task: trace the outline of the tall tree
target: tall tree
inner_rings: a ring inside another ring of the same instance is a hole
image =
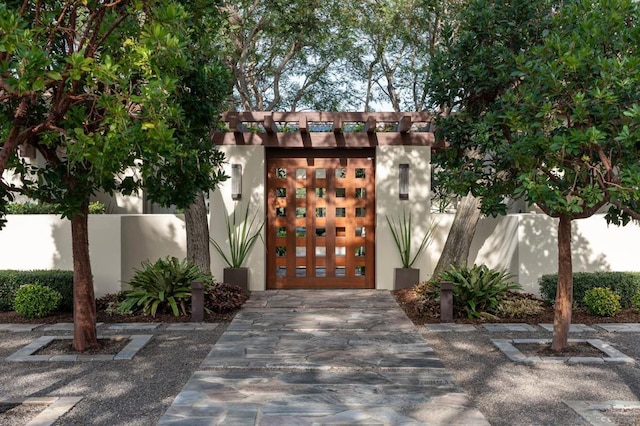
[[[481,204],[482,190],[468,179],[475,166],[482,163],[483,159],[471,141],[477,137],[477,125],[483,122],[485,114],[498,97],[514,83],[515,57],[524,49],[540,40],[551,10],[551,2],[506,1],[488,2],[471,0],[453,3],[444,18],[446,22],[442,30],[440,50],[430,62],[429,97],[433,107],[440,111],[441,119],[436,123],[441,129],[440,135],[444,135],[451,145],[448,149],[433,154],[432,161],[437,171],[434,176],[444,190],[461,196],[453,223],[443,251],[434,271],[434,277],[451,265],[459,265],[466,262],[475,231],[481,215],[479,209]]]
[[[115,176],[143,161],[144,167],[160,169],[163,163],[152,163],[161,151],[174,156],[176,146],[170,122],[179,119],[179,107],[171,103],[170,95],[175,88],[178,71],[184,68],[188,16],[183,7],[170,0],[116,0],[109,2],[54,0],[46,2],[25,0],[0,3],[0,176],[8,169],[21,177],[22,187],[16,187],[3,180],[0,184],[0,212],[15,192],[20,192],[32,198],[60,204],[63,216],[71,220],[74,279],[74,349],[81,351],[97,346],[95,322],[95,302],[88,241],[88,204],[90,196],[97,191],[131,193],[140,187],[141,182],[132,176],[116,181]],[[34,148],[45,161],[42,166],[21,161],[15,153],[20,144]]]
[[[640,15],[640,4],[632,0],[577,0],[563,3],[540,17],[549,20],[549,25],[541,31],[541,39],[516,56],[515,66],[507,71],[514,77],[512,84],[505,88],[473,123],[465,122],[465,115],[454,114],[442,122],[441,133],[452,137],[457,149],[476,153],[473,158],[463,157],[449,163],[466,188],[473,188],[481,196],[482,210],[489,214],[503,214],[505,197],[523,198],[537,205],[548,215],[558,219],[558,280],[552,349],[559,351],[566,347],[571,319],[572,297],[571,224],[573,220],[589,217],[608,205],[607,221],[614,224],[623,224],[640,218],[640,100],[637,84],[640,79],[640,29],[637,19]],[[494,60],[476,61],[471,67],[487,69],[495,64]],[[458,126],[471,129],[467,138],[456,137]],[[486,30],[494,33],[497,26],[489,24]]]
[[[341,1],[297,0],[224,0],[224,10],[229,18],[229,25],[224,37],[228,42],[225,51],[228,64],[234,75],[234,109],[263,111],[274,110],[284,110],[295,111],[301,107],[330,110],[348,109],[350,94],[348,83],[333,72],[342,58],[341,53],[349,39],[336,30],[343,12]]]
[[[184,210],[186,232],[187,258],[197,265],[203,274],[211,275],[207,210],[203,191],[214,190],[219,183],[227,179],[221,168],[226,157],[210,142],[210,135],[219,119],[220,113],[231,94],[231,76],[222,59],[220,38],[223,27],[224,16],[220,11],[220,4],[209,0],[183,1],[186,10],[189,14],[189,49],[184,52],[186,60],[173,95],[183,113],[172,124],[177,145],[170,153],[157,153],[157,158],[144,164],[153,164],[153,168],[143,168],[143,176],[148,199],[166,207],[173,205]],[[163,167],[155,167],[162,160]]]

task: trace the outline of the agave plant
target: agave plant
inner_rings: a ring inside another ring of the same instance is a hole
[[[412,217],[411,212],[407,213],[403,208],[402,216],[399,215],[397,219],[391,218],[386,214],[386,218],[390,228],[397,248],[400,255],[403,268],[411,268],[415,263],[420,254],[427,248],[431,241],[435,227],[435,223],[431,221],[416,251],[412,257],[412,246],[413,234]]]
[[[187,313],[187,302],[191,296],[191,282],[198,280],[207,280],[208,276],[203,275],[195,264],[185,259],[181,261],[174,257],[168,257],[164,259],[159,259],[153,264],[147,260],[141,263],[142,268],[135,271],[135,275],[128,283],[131,289],[125,292],[125,299],[118,307],[118,312],[122,313],[143,311],[141,312],[155,317],[158,309],[170,308],[175,316]]]
[[[249,205],[247,205],[242,222],[239,224],[236,219],[236,212],[234,211],[231,222],[228,217],[225,219],[227,236],[229,243],[229,256],[218,242],[211,238],[210,240],[216,250],[221,256],[227,265],[232,268],[240,268],[243,264],[252,248],[261,236],[261,232],[265,221],[257,222],[257,212],[250,220],[249,215]]]

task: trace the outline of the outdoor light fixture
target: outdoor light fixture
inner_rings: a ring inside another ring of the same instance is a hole
[[[241,199],[242,191],[242,164],[231,164],[232,174],[231,178],[232,192],[232,199],[237,200]]]
[[[399,198],[402,200],[409,200],[409,164],[404,164],[399,164]]]

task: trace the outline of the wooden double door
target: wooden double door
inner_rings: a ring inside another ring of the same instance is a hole
[[[267,289],[297,288],[375,288],[375,150],[267,150]]]

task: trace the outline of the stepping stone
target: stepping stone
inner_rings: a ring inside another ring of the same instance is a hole
[[[468,332],[477,331],[476,327],[471,324],[445,324],[425,324],[426,331],[437,332]]]
[[[492,332],[533,332],[537,331],[537,327],[524,323],[491,323],[489,324],[484,324],[482,325],[487,331]]]
[[[49,325],[43,328],[44,331],[73,331],[74,329],[74,324],[72,323],[58,323],[50,325]],[[98,327],[104,324],[102,323],[96,323],[97,328]]]
[[[110,330],[153,330],[157,328],[161,323],[116,323],[118,324],[113,324],[107,327]]]
[[[168,331],[200,331],[204,330],[208,331],[212,331],[218,328],[220,324],[216,323],[175,323],[173,324],[169,324],[166,329]]]
[[[595,324],[595,326],[609,332],[615,333],[616,332],[633,332],[640,333],[640,323],[602,323],[600,324]]]
[[[591,327],[584,324],[572,324],[571,323],[569,332],[572,333],[593,332],[597,332],[597,330]],[[553,324],[545,323],[538,324],[538,325],[547,331],[552,332],[553,332]]]
[[[0,324],[0,331],[13,332],[28,332],[33,330],[36,328],[41,326],[43,324],[15,324],[12,323],[8,324]]]

